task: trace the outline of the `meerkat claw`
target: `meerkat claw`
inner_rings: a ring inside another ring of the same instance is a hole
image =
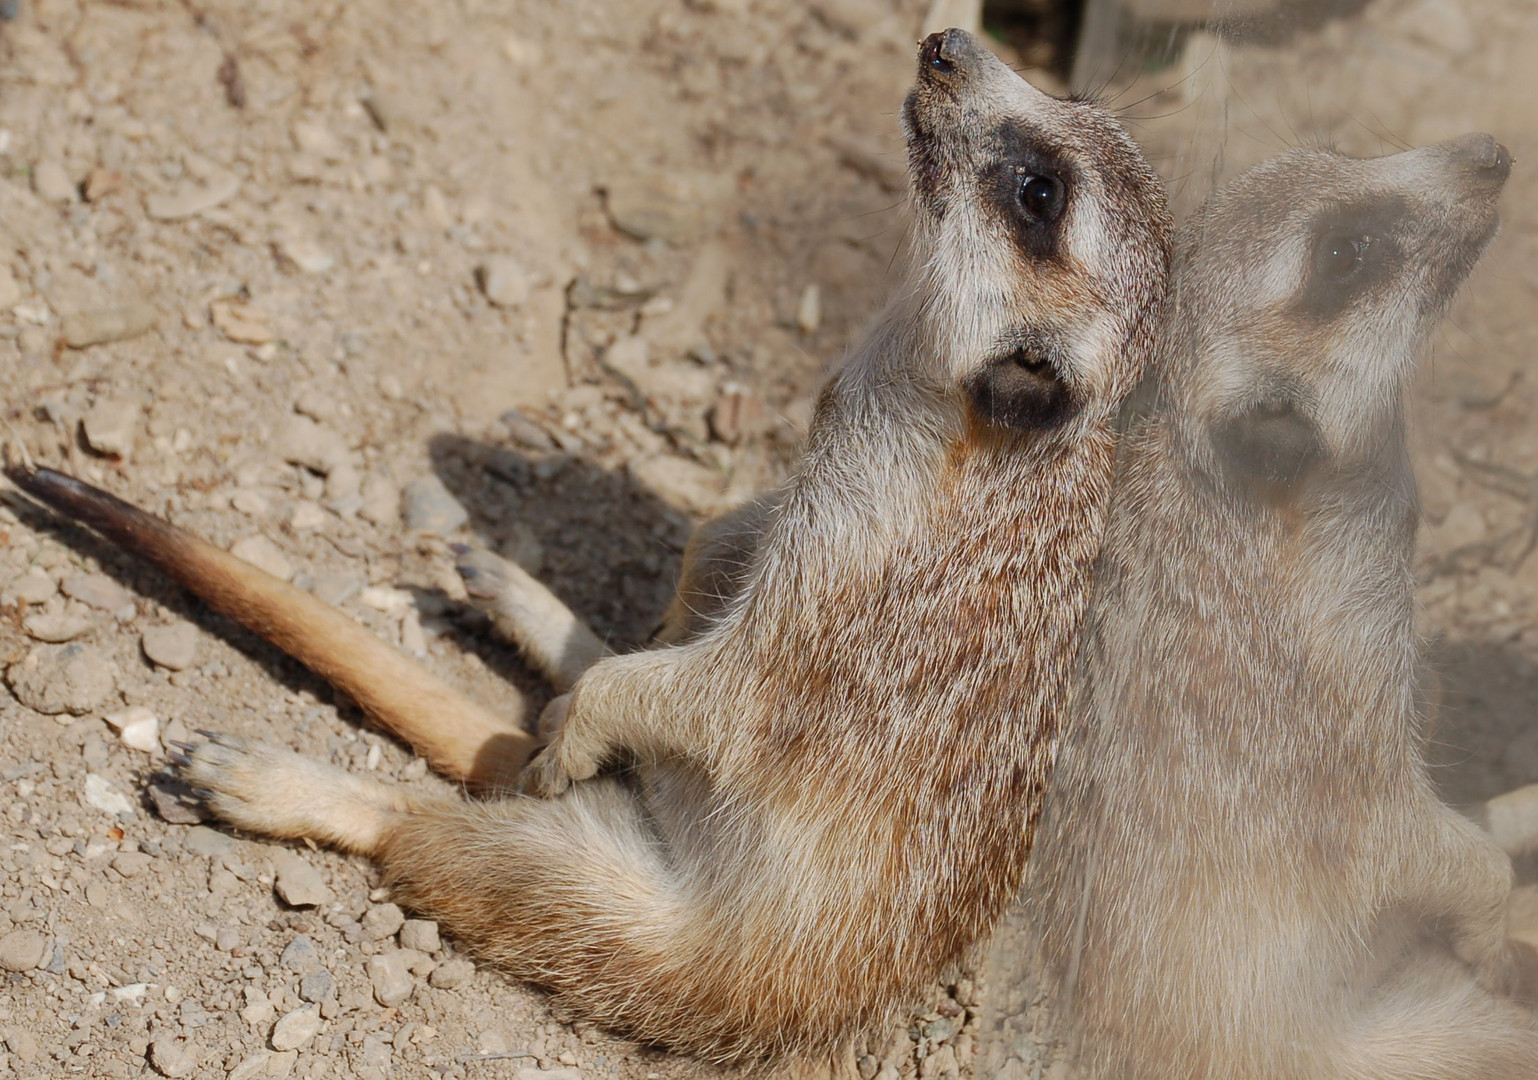
[[[535,798],[548,799],[561,795],[570,787],[571,777],[558,763],[551,746],[545,746],[533,757],[520,773],[515,788],[516,793]]]

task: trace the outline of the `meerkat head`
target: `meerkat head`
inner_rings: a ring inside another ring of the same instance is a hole
[[[929,36],[920,47],[917,82],[902,108],[916,212],[917,299],[926,350],[940,366],[935,376],[959,388],[964,407],[985,424],[1031,430],[1072,429],[1074,420],[1103,421],[1135,382],[1148,352],[1167,277],[1171,228],[1161,183],[1124,129],[1108,112],[1085,100],[1060,100],[1032,87],[966,32],[953,29]]]
[[[1401,423],[1401,396],[1418,355],[1497,228],[1497,199],[1511,169],[1511,155],[1490,135],[1474,134],[1379,159],[1359,160],[1321,149],[1299,149],[1251,170],[1215,193],[1183,230],[1176,258],[1170,332],[1160,367],[1190,424],[1190,447],[1229,475],[1285,492],[1328,461],[1347,468],[1386,447],[1385,433]]]

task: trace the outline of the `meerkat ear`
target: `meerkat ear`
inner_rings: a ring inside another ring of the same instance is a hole
[[[1033,350],[1020,349],[992,360],[966,379],[964,387],[973,407],[991,423],[1023,430],[1051,428],[1064,423],[1077,411],[1077,405],[1069,388],[1052,362],[1036,355]]]
[[[1240,480],[1273,488],[1291,486],[1301,481],[1315,464],[1328,456],[1328,451],[1314,423],[1290,401],[1272,400],[1258,403],[1215,424],[1211,432],[1212,442],[1226,468]]]

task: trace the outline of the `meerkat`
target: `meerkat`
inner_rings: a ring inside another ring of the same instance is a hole
[[[1511,864],[1491,840],[1436,797],[1422,754],[1411,560],[1418,515],[1401,402],[1417,356],[1497,228],[1497,199],[1511,168],[1507,150],[1485,134],[1378,159],[1359,161],[1321,150],[1297,150],[1248,172],[1210,198],[1178,236],[1165,329],[1128,428],[1081,655],[1080,678],[1024,892],[1082,1079],[1113,1080],[1516,1080],[1538,1076],[1538,1027],[1527,1010],[1501,994]]]
[[[180,770],[224,821],[257,833],[326,843],[376,859],[396,896],[511,972],[551,989],[575,1012],[644,1040],[723,1062],[826,1050],[881,1021],[985,932],[1017,890],[1032,839],[1110,490],[1117,411],[1151,351],[1167,278],[1171,227],[1159,181],[1120,124],[1093,103],[1056,99],[1032,87],[969,35],[952,29],[921,44],[916,85],[903,105],[915,205],[914,270],[820,397],[798,474],[746,529],[754,549],[702,615],[680,619],[680,645],[610,657],[538,587],[521,594],[554,621],[540,630],[507,620],[566,694],[549,743],[524,771],[525,795],[478,801],[419,795],[303,759],[289,751],[221,734],[186,749]],[[350,690],[361,677],[285,608],[291,597],[208,557],[200,544],[56,473],[16,471],[19,486],[145,555]],[[386,700],[396,675],[376,671],[372,713],[452,776],[504,777],[506,756],[477,772],[486,724],[393,709]],[[624,759],[629,772],[598,775]]]

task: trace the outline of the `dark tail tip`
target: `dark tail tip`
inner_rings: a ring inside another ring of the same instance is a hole
[[[70,518],[125,546],[137,546],[150,537],[164,535],[170,527],[152,515],[96,487],[53,469],[8,463],[4,474],[20,489],[37,500]]]

